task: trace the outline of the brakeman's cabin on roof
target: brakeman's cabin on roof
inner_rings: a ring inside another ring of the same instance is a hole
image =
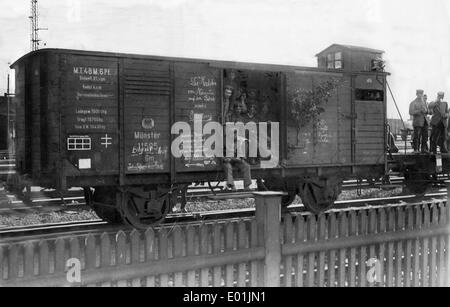
[[[318,58],[318,67],[326,69],[334,69],[348,71],[373,71],[382,70],[382,56],[385,51],[370,48],[346,45],[333,44],[315,56]]]

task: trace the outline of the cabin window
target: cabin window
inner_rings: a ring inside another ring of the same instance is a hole
[[[355,96],[356,100],[365,101],[384,101],[384,91],[380,90],[370,90],[360,89],[356,89],[355,94]]]
[[[334,63],[333,54],[329,53],[331,54],[328,54],[327,59],[327,68],[330,69],[334,69]]]
[[[342,52],[338,52],[336,53],[335,54],[335,59],[334,61],[335,69],[341,69],[343,67],[342,64]]]
[[[343,65],[342,52],[336,52],[334,53],[329,53],[327,56],[327,68],[330,69],[342,69],[343,67]]]

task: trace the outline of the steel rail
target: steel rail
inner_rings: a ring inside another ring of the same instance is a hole
[[[81,209],[86,209],[90,208],[85,201],[83,191],[72,191],[62,198],[60,197],[54,197],[55,191],[45,192],[32,192],[32,197],[30,201],[18,200],[9,200],[14,195],[9,195],[8,200],[4,201],[4,203],[0,208],[0,214],[10,214],[29,211],[33,212],[45,209],[53,208],[58,211]],[[372,188],[377,189],[383,187],[383,183],[377,183],[373,184],[365,180],[361,182],[357,182],[356,180],[351,180],[343,184],[343,190],[368,189]],[[189,201],[196,200],[204,200],[213,195],[211,191],[206,188],[188,190],[186,197]],[[400,186],[403,182],[402,178],[397,178],[390,181],[393,186]],[[40,197],[36,197],[36,195],[41,195]]]

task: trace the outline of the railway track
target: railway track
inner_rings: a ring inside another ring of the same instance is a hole
[[[0,186],[0,214],[15,214],[13,213],[25,214],[36,213],[44,211],[51,212],[88,208],[85,201],[82,191],[69,191],[63,195],[57,196],[55,192],[50,191],[42,192],[32,192],[29,200],[20,199],[17,195],[10,193]]]
[[[53,190],[45,190],[37,187],[33,187],[28,200],[21,199],[5,190],[2,191],[1,178],[0,181],[0,214],[9,215],[19,214],[24,215],[36,213],[59,212],[65,212],[73,210],[80,210],[91,209],[85,204],[84,194],[82,189],[73,189],[61,194]],[[201,186],[191,186],[188,191],[187,198],[188,202],[197,201],[203,201],[208,200],[213,194],[206,184]],[[387,187],[381,183],[372,183],[365,180],[361,181],[355,180],[344,181],[343,190],[360,190],[372,188],[379,189]],[[399,177],[392,177],[389,187],[401,187],[405,178]],[[4,163],[12,163],[14,160],[9,159],[0,160],[0,166]],[[190,218],[182,215],[177,219],[182,221]],[[223,186],[216,185],[216,191],[219,192],[223,189]]]
[[[86,204],[83,192],[81,191],[74,191],[61,197],[57,197],[54,192],[46,193],[33,193],[31,199],[27,201],[22,200],[11,194],[7,194],[6,197],[0,197],[0,214],[29,214],[43,212],[54,212],[71,210],[86,209],[90,208]],[[188,191],[187,198],[188,202],[195,201],[204,201],[209,199],[213,194],[210,190],[203,189],[201,190]],[[379,188],[383,185],[379,184],[372,185],[372,184],[366,182],[362,182],[357,184],[349,184],[344,188],[347,190],[358,189]],[[395,183],[401,186],[401,179]]]
[[[33,187],[34,191],[29,195],[29,200],[22,199],[17,196],[2,189],[0,184],[0,214],[29,214],[45,212],[54,212],[89,209],[90,207],[86,205],[82,189],[73,189],[61,194],[53,190],[43,190],[39,188]],[[389,186],[379,183],[371,183],[365,180],[362,181],[352,180],[344,182],[343,187],[344,192],[345,191],[371,189],[379,189],[391,187],[403,187],[404,178],[400,177],[394,177]],[[203,201],[210,200],[210,197],[214,195],[208,187],[204,186],[192,187],[188,190],[187,198],[188,202],[197,201]],[[222,191],[223,187],[218,187],[217,192]]]
[[[73,236],[91,233],[116,232],[120,230],[127,232],[133,229],[122,225],[111,225],[99,220],[91,220],[89,221],[81,221],[53,224],[0,228],[0,243],[9,243],[20,240],[27,240],[42,239],[47,237],[62,236]],[[194,224],[224,220],[248,218],[254,216],[255,212],[254,208],[212,211],[170,214],[161,225],[168,226]],[[331,211],[351,210],[356,208],[384,206],[388,205],[396,205],[408,203],[412,204],[428,200],[439,199],[444,199],[447,195],[447,191],[438,191],[440,192],[427,194],[425,196],[411,195],[400,196],[384,198],[352,200],[348,201],[338,201],[335,206]],[[289,206],[288,212],[295,214],[302,213],[311,214],[300,204]]]

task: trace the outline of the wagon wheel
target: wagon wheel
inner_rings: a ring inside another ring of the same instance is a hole
[[[279,191],[287,193],[287,195],[282,196],[281,201],[281,205],[285,208],[292,204],[295,200],[298,193],[298,191],[294,185],[290,185],[288,182],[283,180],[279,178],[265,178],[263,182],[258,179],[258,191]]]
[[[101,187],[97,187],[93,193],[91,188],[84,188],[84,193],[87,206],[88,205],[92,208],[99,218],[109,223],[114,224],[119,224],[124,223],[119,212],[116,205],[116,188]]]
[[[161,194],[156,191],[150,191],[150,197],[145,196],[141,193],[135,193],[132,191],[121,192],[120,212],[124,221],[129,225],[138,229],[146,229],[157,224],[162,222],[170,211],[171,209],[171,197],[169,193]]]
[[[406,171],[405,174],[405,183],[406,187],[410,193],[411,193],[419,195],[424,195],[431,184],[431,179],[429,174],[413,171]]]
[[[324,181],[306,181],[300,183],[299,188],[299,194],[303,204],[309,211],[314,213],[319,214],[328,210],[333,206],[338,197],[341,192],[342,183],[335,181],[324,183]]]

